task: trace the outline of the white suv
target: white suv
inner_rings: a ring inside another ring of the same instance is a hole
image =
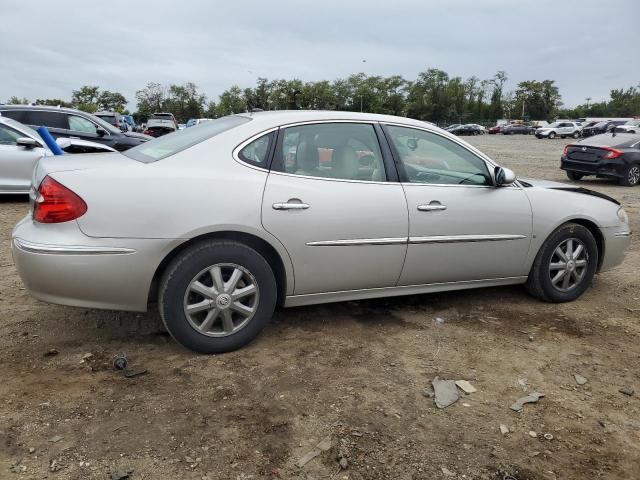
[[[576,122],[561,121],[563,122],[554,122],[546,127],[540,128],[535,131],[536,137],[540,139],[545,138],[553,139],[557,136],[564,138],[570,136],[574,138],[580,138],[582,127]]]
[[[623,133],[640,133],[640,119],[633,119],[635,120],[630,120],[623,124],[617,126],[615,131]]]

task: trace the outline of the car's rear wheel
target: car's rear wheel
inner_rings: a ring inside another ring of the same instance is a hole
[[[566,173],[568,178],[572,180],[577,181],[583,178],[584,176],[584,174],[572,171],[567,171]]]
[[[598,262],[598,252],[596,240],[589,230],[584,226],[573,223],[568,223],[555,230],[547,239],[539,250],[525,286],[529,293],[543,301],[552,302],[566,302],[575,300],[583,294],[589,286],[596,271]]]
[[[240,348],[255,338],[270,320],[276,304],[277,292],[275,276],[268,262],[255,250],[241,243],[229,241],[206,241],[189,248],[170,263],[162,278],[159,296],[159,308],[162,319],[168,331],[181,345],[200,353],[222,353]]]
[[[550,132],[548,136],[549,139],[552,139],[556,137],[556,133],[554,132]]]
[[[575,131],[572,135],[573,138],[576,139],[580,137],[580,133],[579,131]]]
[[[621,185],[628,186],[637,186],[640,182],[640,165],[631,165],[626,171],[623,177],[619,181]]]

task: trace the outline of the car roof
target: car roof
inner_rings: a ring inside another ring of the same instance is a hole
[[[6,105],[0,104],[0,110],[31,110],[35,111],[39,110],[48,111],[52,111],[52,110],[64,112],[75,113],[81,112],[82,113],[87,113],[76,109],[64,107],[45,105]]]
[[[241,113],[237,114],[251,119],[260,123],[270,123],[276,126],[291,123],[319,121],[329,121],[333,120],[340,121],[358,121],[396,123],[422,127],[426,125],[435,126],[430,122],[389,115],[344,111],[316,110],[280,110],[278,111],[268,111]]]
[[[597,147],[605,147],[624,148],[631,147],[640,142],[640,134],[620,133],[607,133],[585,138],[577,143],[580,145],[585,145]]]
[[[99,116],[99,115],[110,116],[116,116],[121,115],[116,112],[110,111],[98,111],[100,112],[95,112],[94,115]]]

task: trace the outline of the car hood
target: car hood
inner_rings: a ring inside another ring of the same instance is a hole
[[[122,133],[127,137],[142,139],[147,140],[151,140],[154,138],[153,137],[146,135],[138,133],[132,132],[125,132],[127,133]]]
[[[609,196],[596,191],[573,185],[552,181],[525,178],[517,178],[523,187],[528,188],[550,189],[561,190],[580,194],[584,194],[597,197],[614,203],[620,206],[620,202]]]

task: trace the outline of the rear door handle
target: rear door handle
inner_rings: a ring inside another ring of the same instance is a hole
[[[274,203],[271,207],[275,210],[303,210],[308,209],[311,205],[304,203],[300,202],[296,202],[288,201],[290,202],[278,203]]]
[[[433,202],[427,205],[418,205],[417,209],[420,211],[442,211],[447,209],[447,206],[443,205],[439,203],[433,203]]]

